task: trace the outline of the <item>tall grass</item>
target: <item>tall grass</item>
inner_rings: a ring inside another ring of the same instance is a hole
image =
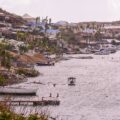
[[[13,109],[10,104],[8,106],[7,102],[7,98],[6,101],[2,102],[0,102],[0,120],[48,120],[49,116],[49,114],[48,116],[46,112],[44,112],[38,113],[37,111],[33,114],[32,112],[30,112],[32,113],[26,116],[25,110],[23,110],[21,114],[15,113]]]

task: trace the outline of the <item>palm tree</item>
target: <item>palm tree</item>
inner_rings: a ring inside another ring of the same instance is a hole
[[[29,33],[26,33],[18,31],[17,34],[17,40],[20,41],[28,42]]]
[[[46,33],[49,28],[49,26],[46,22],[45,27],[45,35]]]
[[[102,34],[100,32],[100,30],[96,32],[94,36],[94,37],[96,41],[100,41],[102,38]]]
[[[51,24],[52,20],[53,19],[49,18],[49,24]]]
[[[28,51],[28,47],[20,45],[19,48],[20,54],[22,54]]]
[[[40,21],[40,17],[36,17],[36,23],[39,23]]]
[[[92,24],[92,28],[95,29],[95,23],[93,22]]]
[[[1,61],[1,66],[6,67],[4,68],[10,69],[11,67],[11,61],[12,57],[11,56],[5,49],[1,49],[0,51]]]
[[[80,28],[83,32],[84,28],[81,24]]]

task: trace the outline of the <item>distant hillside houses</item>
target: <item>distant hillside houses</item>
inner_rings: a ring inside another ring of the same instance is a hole
[[[59,22],[55,23],[55,25],[62,26],[68,26],[70,24],[68,22],[64,21],[57,21]]]
[[[114,39],[112,38],[120,39],[120,25],[116,26],[117,25],[105,25],[103,29],[102,28],[102,33],[104,38],[109,38]]]
[[[0,43],[4,43],[8,44],[6,43],[16,46],[25,46],[25,43],[21,41],[17,41],[13,39],[8,39],[0,38]]]
[[[120,25],[113,25],[109,24],[111,25],[106,25],[105,24],[104,29],[120,29]]]
[[[47,29],[46,27],[46,23],[42,22],[37,23],[35,22],[28,22],[26,25],[30,27],[32,30],[36,30],[40,32],[39,33],[47,34],[45,35],[49,37],[47,38],[53,39],[54,37],[55,39],[58,34],[59,32],[60,34],[60,30],[52,28],[52,25],[47,25]]]
[[[53,26],[58,28],[59,29],[66,29],[70,27],[70,24],[68,22],[64,21],[59,21],[55,23],[53,23]]]
[[[40,23],[32,22],[28,22],[27,21],[26,26],[29,26],[31,29],[40,28],[40,30],[43,29],[41,30],[45,29],[45,27],[46,23],[38,22]]]
[[[60,30],[50,29],[46,30],[47,31],[43,30],[41,32],[46,34],[47,35],[49,39],[56,39],[57,36],[60,32]]]
[[[85,29],[80,32],[87,33],[91,33],[92,34],[97,32],[97,30],[88,28]]]
[[[36,20],[36,18],[32,17],[28,14],[27,13],[23,15],[22,18],[28,22],[35,22]]]
[[[23,18],[17,15],[13,14],[12,14],[0,8],[0,22],[7,23],[11,23],[13,26],[25,24],[23,23],[27,22],[23,19],[21,19]]]

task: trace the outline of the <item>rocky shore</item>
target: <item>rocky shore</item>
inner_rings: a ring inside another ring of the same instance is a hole
[[[0,70],[0,86],[3,86],[10,85],[23,82],[27,80],[27,78],[25,76],[16,74],[14,73],[9,72],[11,71],[7,71],[3,70],[5,71]]]
[[[16,70],[16,73],[20,75],[24,75],[26,77],[38,77],[36,76],[40,75],[40,73],[34,69],[22,68],[20,68]]]

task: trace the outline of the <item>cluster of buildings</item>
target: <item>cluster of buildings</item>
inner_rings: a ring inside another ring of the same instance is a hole
[[[6,36],[4,37],[14,38],[14,39],[18,37],[16,37],[17,35],[18,30],[20,32],[28,32],[34,35],[34,31],[38,31],[36,33],[42,34],[46,33],[47,37],[49,37],[51,39],[55,39],[57,35],[60,31],[59,30],[52,27],[51,19],[50,18],[48,19],[47,17],[41,20],[40,19],[39,17],[35,18],[32,17],[27,14],[23,15],[22,17],[12,14],[11,14],[8,12],[1,9],[0,10],[0,36]]]
[[[34,44],[37,40],[42,41],[46,37],[51,41],[52,41],[56,40],[58,35],[61,32],[57,29],[53,28],[51,23],[49,19],[49,23],[48,24],[47,18],[41,21],[40,22],[39,18],[33,18],[27,15],[25,15],[22,17],[15,15],[1,9],[0,10],[0,44],[3,44],[10,45],[10,50],[8,51],[9,53],[14,59],[12,59],[12,66],[17,67],[33,67],[33,65],[39,62],[40,63],[46,64],[50,62],[50,59],[45,57],[43,56],[45,55],[41,55],[42,53],[35,51],[36,48],[28,50],[27,53],[25,53],[21,54],[20,51],[22,49],[28,48],[29,47],[29,43],[35,41]]]
[[[38,17],[36,18],[29,16],[31,15],[26,14],[21,17],[13,14],[11,14],[1,9],[0,10],[0,37],[3,38],[7,38],[10,44],[14,45],[17,50],[19,45],[20,46],[24,46],[28,43],[32,41],[41,41],[45,40],[43,39],[48,37],[49,43],[57,45],[62,51],[67,53],[77,51],[79,54],[79,52],[81,48],[85,48],[89,46],[100,49],[101,46],[108,46],[108,44],[119,45],[120,43],[120,26],[119,22],[89,22],[73,23],[69,23],[65,21],[60,21],[56,23],[52,23],[52,22],[51,18],[45,17],[47,18],[42,18]],[[67,34],[68,40],[65,40],[65,34]],[[70,43],[69,40],[69,36],[73,36],[70,38]]]
[[[72,24],[72,27],[71,28],[75,35],[75,38],[76,40],[79,44],[81,48],[89,48],[98,49],[96,50],[100,49],[104,49],[112,46],[112,47],[116,48],[114,47],[119,47],[120,43],[120,23],[116,22],[107,22],[109,23],[105,22],[84,22],[86,23],[82,23]]]

